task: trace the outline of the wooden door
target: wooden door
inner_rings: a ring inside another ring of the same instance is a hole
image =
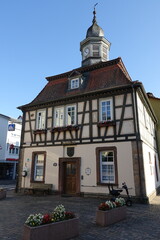
[[[64,184],[64,189],[66,194],[76,194],[76,171],[77,173],[76,166],[76,162],[66,162],[65,165],[65,172],[64,177],[65,175]]]

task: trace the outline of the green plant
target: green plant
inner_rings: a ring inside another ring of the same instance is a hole
[[[45,224],[49,224],[49,223],[61,221],[71,219],[75,217],[75,214],[72,212],[68,212],[66,211],[64,206],[62,205],[63,204],[59,205],[54,209],[52,213],[48,213],[43,215],[44,214],[33,214],[29,215],[29,216],[26,221],[25,224],[29,225],[29,226],[33,227]]]
[[[124,206],[126,204],[124,198],[116,198],[115,201],[115,203],[117,207],[122,206]]]
[[[30,214],[25,223],[28,225],[32,227],[41,225],[43,221],[43,215],[39,213],[40,214]]]
[[[122,198],[116,198],[115,201],[111,201],[109,200],[100,204],[98,207],[99,210],[105,211],[110,210],[117,207],[121,207],[121,206],[125,205],[125,200]]]
[[[52,214],[51,212],[51,217],[53,222],[61,221],[65,219],[65,211],[66,211],[64,206],[61,204],[62,205],[58,205],[54,210]]]

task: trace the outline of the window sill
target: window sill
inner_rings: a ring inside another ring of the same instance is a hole
[[[79,130],[79,126],[77,125],[72,125],[74,126],[70,125],[69,126],[59,127],[55,127],[51,129],[51,131],[52,133],[57,132],[71,131],[74,130],[75,131]]]
[[[99,127],[111,126],[115,126],[116,125],[115,121],[107,121],[103,122],[98,122],[97,125]]]
[[[45,129],[36,129],[38,130],[34,130],[33,133],[36,134],[46,134],[47,132],[47,130]]]

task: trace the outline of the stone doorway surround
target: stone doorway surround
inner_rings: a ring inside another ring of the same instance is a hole
[[[81,158],[59,158],[59,190],[60,194],[65,194],[65,168],[67,163],[74,163],[76,166],[76,188],[75,195],[80,195],[80,170]]]

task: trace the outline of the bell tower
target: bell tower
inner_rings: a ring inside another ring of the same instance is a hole
[[[98,25],[96,19],[96,14],[95,7],[97,4],[94,7],[92,25],[88,28],[87,32],[86,37],[83,41],[80,42],[80,49],[82,56],[82,66],[85,66],[94,64],[103,61],[101,62],[109,60],[109,55],[110,45],[111,45],[109,41],[108,40],[104,38],[104,34],[103,29],[99,26]]]

